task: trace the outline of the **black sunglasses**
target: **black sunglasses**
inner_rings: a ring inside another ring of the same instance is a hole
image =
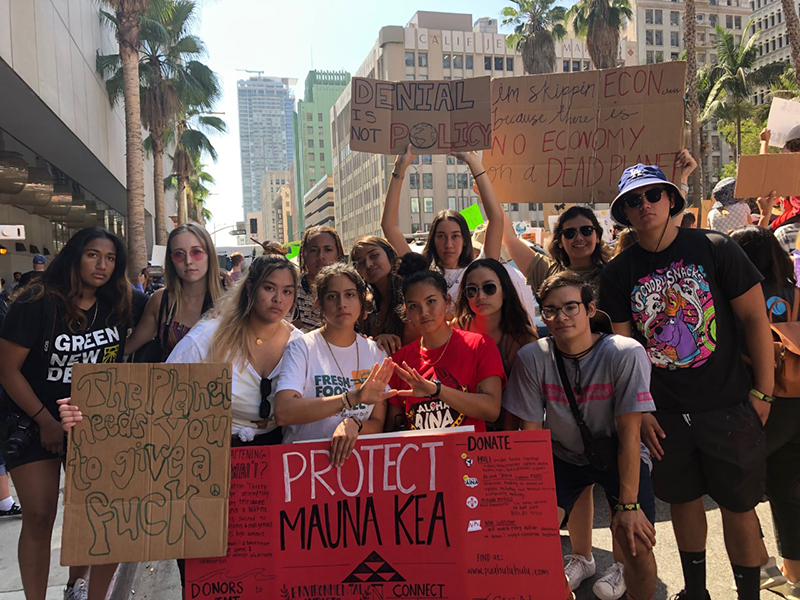
[[[480,286],[470,285],[465,288],[465,295],[471,299],[476,297],[480,288],[486,296],[491,296],[496,294],[498,288],[496,283],[487,283]]]
[[[586,226],[582,226],[577,228],[568,228],[562,230],[561,235],[567,239],[572,240],[579,231],[582,237],[587,238],[593,235],[595,231],[595,227],[591,225]]]
[[[272,411],[272,405],[269,400],[269,397],[272,391],[272,381],[268,378],[262,378],[260,384],[261,400],[259,412],[259,416],[263,419],[267,419],[270,418]]]
[[[650,204],[654,204],[660,201],[663,194],[666,190],[665,188],[658,187],[656,188],[652,188],[643,193],[632,192],[624,196],[623,200],[626,206],[633,209],[641,207],[645,198]]]

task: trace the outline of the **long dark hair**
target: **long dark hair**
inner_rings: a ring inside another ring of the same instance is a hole
[[[572,206],[559,216],[551,241],[548,245],[547,249],[552,258],[563,267],[570,267],[570,259],[566,252],[560,244],[564,225],[568,221],[578,217],[584,217],[590,221],[595,230],[597,238],[597,242],[594,250],[591,256],[593,264],[598,267],[602,267],[606,265],[610,259],[611,252],[609,248],[602,238],[603,230],[596,216],[592,210],[588,208],[579,206]]]
[[[446,220],[451,220],[458,223],[463,241],[463,248],[458,260],[458,268],[467,267],[474,258],[472,243],[468,224],[464,216],[455,211],[449,210],[441,210],[432,221],[425,245],[422,252],[422,256],[426,259],[429,265],[433,264],[442,271],[444,269],[435,247],[435,238],[439,224]]]
[[[403,279],[402,290],[404,297],[408,290],[414,285],[425,282],[434,286],[442,295],[446,300],[447,296],[448,285],[445,279],[441,273],[429,269],[427,260],[418,253],[410,252],[403,255],[400,265],[398,269],[398,273]]]
[[[764,285],[768,290],[775,291],[791,286],[797,285],[793,262],[773,233],[771,229],[750,225],[732,230],[729,235],[742,249],[764,278]]]
[[[70,331],[76,333],[86,328],[88,324],[86,316],[78,306],[84,285],[80,276],[80,266],[85,247],[94,239],[108,239],[114,244],[116,257],[113,271],[108,281],[95,292],[97,300],[109,304],[112,309],[106,324],[112,324],[119,327],[127,327],[131,321],[131,286],[126,274],[127,262],[127,250],[125,244],[114,234],[100,227],[91,227],[80,230],[72,236],[39,279],[31,285],[31,296],[21,301],[32,301],[40,299],[45,296],[63,306],[66,311],[65,320]]]
[[[320,225],[311,227],[305,231],[300,243],[299,250],[299,265],[301,274],[305,275],[308,270],[305,257],[306,247],[309,240],[316,235],[325,233],[331,235],[334,239],[338,254],[338,261],[342,261],[345,257],[345,254],[341,240],[338,233],[332,227]]]
[[[320,312],[322,313],[324,305],[324,297],[328,290],[331,281],[334,277],[341,276],[347,277],[356,287],[361,307],[361,314],[359,318],[363,318],[364,314],[370,310],[371,308],[367,295],[367,284],[354,267],[348,264],[339,262],[325,267],[318,273],[314,283],[316,288],[317,301],[320,306]]]
[[[503,296],[503,303],[501,309],[500,329],[502,333],[507,334],[520,343],[529,336],[535,338],[537,337],[532,328],[529,316],[523,305],[506,269],[500,262],[490,257],[473,261],[466,270],[461,280],[458,298],[456,302],[455,313],[460,329],[469,329],[469,324],[475,317],[465,293],[466,282],[470,274],[478,268],[486,268],[494,272],[499,281]]]
[[[403,310],[402,279],[397,272],[399,261],[397,253],[393,247],[386,239],[376,236],[365,236],[358,239],[353,246],[350,253],[350,260],[355,266],[355,256],[356,252],[368,246],[375,246],[384,251],[390,265],[390,271],[388,275],[388,296],[385,300],[388,304],[386,322],[381,328],[381,333],[390,333],[402,337],[404,323],[401,315]],[[372,295],[372,304],[375,312],[379,311],[384,300],[381,295],[380,291],[377,287],[367,283],[369,289]]]

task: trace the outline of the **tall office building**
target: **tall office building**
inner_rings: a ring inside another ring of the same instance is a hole
[[[297,226],[301,233],[305,227],[303,201],[306,193],[314,187],[317,182],[332,173],[330,111],[334,104],[350,81],[350,74],[343,71],[318,71],[314,70],[309,72],[305,82],[305,92],[303,100],[298,101],[295,136],[299,141],[296,159],[296,185],[295,196],[297,203]]]
[[[261,183],[267,171],[287,171],[294,158],[295,143],[292,124],[295,98],[291,86],[297,83],[296,79],[259,76],[237,82],[243,197],[243,212],[246,219],[248,213],[261,211],[261,200],[260,195]]]
[[[751,17],[753,22],[751,26],[751,33],[761,30],[760,36],[757,42],[758,54],[755,65],[758,68],[776,62],[782,62],[791,63],[791,50],[787,28],[784,18],[782,3],[778,0],[750,0],[749,4],[753,12]],[[770,101],[769,90],[761,88],[757,90],[753,98],[755,105]],[[796,13],[800,7],[799,3],[795,0]]]

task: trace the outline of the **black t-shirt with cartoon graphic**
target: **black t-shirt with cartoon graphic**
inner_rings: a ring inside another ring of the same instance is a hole
[[[58,419],[57,400],[69,396],[71,388],[72,365],[76,363],[112,363],[122,360],[126,330],[115,325],[111,317],[112,307],[98,299],[94,306],[85,311],[88,326],[82,331],[72,332],[65,320],[65,309],[46,296],[34,301],[27,301],[34,294],[27,292],[12,304],[1,333],[0,337],[30,350],[21,371],[44,406]],[[20,411],[5,392],[2,400],[9,409]]]
[[[672,244],[659,253],[651,253],[636,244],[625,251],[606,266],[601,276],[600,303],[614,322],[633,322],[635,338],[644,345],[652,364],[651,393],[659,410],[687,413],[735,405],[746,400],[751,384],[742,360],[735,316],[731,302],[760,282],[762,277],[740,247],[727,236],[716,232],[681,228]]]

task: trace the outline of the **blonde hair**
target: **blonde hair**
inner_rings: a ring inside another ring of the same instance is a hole
[[[248,341],[249,317],[255,301],[256,292],[268,277],[277,270],[288,269],[297,288],[299,277],[296,266],[284,257],[279,255],[259,256],[252,262],[247,272],[247,277],[240,279],[221,303],[215,314],[218,315],[219,325],[212,339],[209,356],[209,362],[254,362]]]
[[[214,245],[212,240],[206,229],[196,223],[186,222],[173,229],[170,233],[167,244],[168,260],[165,261],[165,291],[168,295],[169,301],[169,313],[175,313],[182,302],[183,281],[178,274],[171,258],[171,243],[176,236],[185,233],[191,233],[197,237],[206,254],[208,261],[208,267],[206,275],[206,295],[212,306],[221,298],[224,293],[221,282],[221,275]]]

